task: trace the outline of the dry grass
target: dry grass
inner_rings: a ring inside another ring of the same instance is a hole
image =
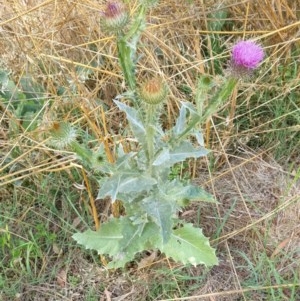
[[[213,62],[219,60],[227,61],[231,45],[241,38],[253,38],[263,45],[267,53],[266,60],[256,78],[240,85],[240,89],[204,129],[210,146],[215,152],[215,170],[207,175],[208,163],[203,162],[190,168],[196,180],[203,184],[216,196],[220,203],[216,208],[206,207],[190,207],[182,216],[197,224],[197,215],[207,235],[215,237],[212,243],[217,247],[220,264],[208,273],[198,289],[194,288],[187,299],[180,297],[181,285],[175,276],[171,276],[178,289],[171,300],[270,300],[264,295],[267,289],[254,281],[254,272],[248,264],[253,263],[253,269],[261,264],[260,254],[264,254],[287,284],[280,286],[274,278],[268,285],[282,291],[283,300],[289,300],[289,285],[293,285],[294,273],[300,280],[300,234],[299,230],[300,210],[299,200],[300,190],[299,182],[293,180],[297,175],[297,165],[300,161],[299,148],[295,147],[284,159],[295,163],[294,170],[288,172],[287,165],[281,166],[272,159],[273,147],[277,145],[275,141],[270,150],[251,149],[247,143],[258,135],[276,132],[268,126],[275,120],[249,118],[252,126],[241,131],[234,125],[246,115],[261,108],[259,97],[254,108],[252,99],[269,91],[275,94],[268,100],[270,104],[288,99],[290,93],[300,88],[300,73],[285,82],[283,70],[288,70],[292,61],[292,47],[300,47],[300,0],[234,1],[230,0],[208,1],[170,1],[162,1],[149,15],[147,28],[142,37],[141,57],[138,68],[138,82],[149,74],[162,74],[170,86],[171,93],[166,112],[166,126],[172,122],[179,100],[190,98],[196,89],[196,80],[199,74],[214,74],[220,78]],[[24,74],[46,88],[47,96],[44,108],[40,112],[40,124],[36,131],[28,131],[12,113],[0,105],[0,189],[0,203],[11,198],[11,184],[18,180],[26,180],[38,187],[46,173],[66,171],[72,181],[71,169],[82,169],[71,154],[54,151],[47,146],[43,133],[48,130],[54,120],[68,120],[92,133],[100,140],[104,137],[114,136],[123,125],[122,115],[117,113],[111,99],[125,90],[113,36],[106,36],[99,25],[99,11],[103,8],[104,2],[92,0],[82,1],[0,0],[0,67],[9,70],[16,84]],[[77,287],[61,282],[33,284],[24,285],[24,291],[18,300],[84,300],[87,288],[102,288],[102,300],[150,300],[148,290],[154,278],[158,283],[162,278],[155,272],[165,266],[172,272],[178,268],[160,257],[150,258],[148,267],[141,269],[133,267],[125,274],[107,274],[105,270],[89,263],[76,252],[68,260],[68,265],[59,258],[61,269],[57,271],[58,275],[73,275],[79,279]],[[226,28],[219,32],[210,32],[209,27],[212,16],[221,7],[228,11]],[[220,46],[227,50],[215,55],[212,44],[212,34],[218,35]],[[12,119],[18,124],[18,135],[12,136],[9,127]],[[187,272],[193,276],[202,275],[204,270],[191,268]],[[130,12],[134,13],[138,1],[129,1]],[[299,124],[285,128],[293,133],[299,131]],[[17,147],[18,151],[11,162],[6,160]],[[66,90],[64,96],[57,96],[61,86]],[[260,279],[267,279],[269,270],[265,270]],[[105,118],[101,117],[103,104],[106,108]],[[183,86],[190,88],[190,95],[183,91]],[[283,78],[282,85],[278,85],[277,78]],[[231,120],[226,119],[226,115],[232,116]],[[251,286],[261,287],[252,290]],[[219,237],[214,236],[219,231]]]
[[[291,272],[299,270],[299,251],[300,241],[299,230],[300,206],[299,202],[300,182],[293,183],[293,177],[282,170],[280,166],[274,161],[266,161],[263,156],[248,151],[240,153],[239,157],[230,159],[228,165],[211,179],[208,182],[220,202],[218,206],[218,217],[216,223],[216,228],[211,226],[211,220],[217,218],[203,208],[201,218],[207,232],[212,236],[218,231],[218,226],[223,223],[221,236],[212,241],[218,245],[218,251],[222,254],[220,265],[212,270],[206,286],[199,291],[199,295],[205,293],[209,290],[214,292],[219,285],[219,290],[223,290],[225,285],[227,290],[237,291],[229,296],[220,296],[215,300],[240,300],[243,293],[240,283],[250,278],[253,272],[247,264],[259,265],[259,258],[264,254],[272,261],[281,275],[287,279],[293,279]],[[244,300],[262,300],[263,290],[259,292],[253,292]],[[268,270],[260,272],[267,274],[261,276],[267,278]],[[291,257],[286,256],[287,252]],[[203,183],[203,179],[199,179]]]

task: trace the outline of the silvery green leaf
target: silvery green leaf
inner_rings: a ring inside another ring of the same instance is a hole
[[[188,109],[189,111],[190,116],[196,116],[200,117],[196,109],[192,103],[188,102],[181,102],[182,107],[184,107]]]
[[[173,131],[175,135],[176,136],[183,132],[184,128],[185,128],[186,120],[186,107],[182,105],[180,109],[179,115],[176,121],[176,123],[173,129]]]
[[[111,197],[113,203],[116,200],[119,193],[128,194],[134,192],[149,191],[153,185],[157,183],[155,179],[149,176],[140,174],[135,172],[129,173],[131,172],[121,172],[115,174],[111,177],[104,180],[99,191],[97,198],[101,199],[107,196]]]
[[[109,254],[112,256],[118,253],[120,249],[119,243],[123,239],[121,219],[111,219],[109,222],[102,224],[99,230],[97,231],[88,230],[82,233],[77,233],[72,236],[78,243],[86,247],[86,249],[90,249],[98,251],[99,254]]]
[[[175,126],[173,128],[173,134],[174,132],[175,136],[179,136],[181,134],[186,130],[187,122],[187,115],[189,115],[190,119],[189,123],[193,123],[200,119],[200,117],[195,108],[194,105],[189,102],[181,102],[181,106],[178,118],[177,118]]]
[[[147,216],[147,214],[141,214],[143,215],[133,216],[129,217],[131,222],[132,222],[133,225],[137,225],[146,223],[148,221]]]
[[[184,264],[191,264],[195,266],[199,264],[203,264],[206,266],[212,266],[218,264],[218,260],[215,254],[215,250],[210,247],[208,238],[203,235],[202,230],[198,228],[194,228],[192,224],[184,224],[184,226],[174,230],[167,244],[163,245],[162,250],[168,257],[172,257],[176,261],[178,261]]]
[[[169,162],[170,158],[170,156],[169,149],[165,148],[163,148],[160,152],[155,159],[153,163],[154,166],[158,166],[163,165]]]
[[[122,225],[123,233],[123,239],[119,243],[119,251],[117,254],[113,254],[111,262],[106,266],[109,268],[115,268],[124,267],[127,262],[132,261],[137,253],[146,250],[158,248],[161,246],[161,238],[159,234],[159,230],[157,225],[151,222],[144,225],[133,225],[128,218],[124,217],[120,219]]]
[[[159,138],[160,139],[165,136],[165,133],[162,128],[160,124],[156,124],[154,128],[155,132]]]
[[[114,101],[118,101],[122,99],[123,98],[125,98],[131,100],[135,100],[135,95],[133,91],[129,90],[125,91],[123,93],[119,94],[116,96],[115,97],[113,100]]]
[[[109,178],[101,179],[100,182],[100,188],[97,197],[97,199],[102,199],[106,197],[107,196],[111,197],[112,202],[114,202],[117,198],[118,190],[118,186],[120,181],[121,175],[117,174]]]
[[[175,179],[171,181],[167,181],[163,182],[158,186],[160,194],[162,194],[164,198],[168,199],[168,198],[173,200],[176,201],[179,199],[181,199],[185,193],[186,188],[182,182],[176,179]]]
[[[134,168],[133,163],[132,157],[133,159],[135,155],[136,156],[137,153],[135,152],[128,152],[130,153],[125,153],[121,156],[117,158],[116,162],[114,163],[116,172],[117,171],[120,170],[120,171],[125,170],[129,170]]]
[[[199,131],[196,132],[195,130],[195,133],[193,133],[195,136],[199,145],[203,147],[204,147],[205,143],[204,142],[203,134]]]
[[[200,187],[199,186],[195,186],[190,184],[186,187],[186,191],[184,197],[185,198],[189,199],[191,201],[198,201],[211,202],[216,203],[216,201],[212,195]]]
[[[116,149],[117,157],[118,158],[124,157],[123,156],[127,153],[124,151],[123,144],[121,143],[119,143]]]
[[[98,231],[87,230],[83,233],[77,233],[72,236],[78,243],[84,246],[88,249],[96,250],[101,255],[107,254],[112,257],[112,260],[108,263],[107,268],[115,268],[124,267],[126,263],[134,259],[135,254],[144,250],[159,248],[161,247],[161,239],[159,235],[159,231],[158,226],[153,223],[148,223],[145,225],[133,225],[127,216],[116,219],[114,218],[106,223],[103,223]]]
[[[128,120],[134,135],[138,140],[141,143],[145,143],[145,141],[146,131],[142,121],[139,116],[138,111],[132,107],[130,107],[121,102],[114,100],[114,101],[121,111],[125,111],[127,119]]]
[[[163,194],[165,198],[174,200],[178,205],[182,206],[186,205],[186,201],[193,201],[216,202],[212,195],[200,187],[192,184],[184,184],[178,180],[174,179],[176,180],[166,182],[162,185],[159,186],[161,194]]]
[[[130,174],[123,173],[122,176],[119,187],[119,191],[122,193],[140,192],[146,190],[144,191],[149,191],[153,185],[154,185],[158,182],[153,178],[151,177],[146,175],[142,175]]]
[[[170,160],[172,164],[174,164],[178,162],[181,162],[188,158],[197,158],[205,156],[210,152],[208,150],[202,147],[198,148],[195,148],[191,143],[187,141],[183,141],[170,152]]]
[[[32,74],[26,73],[26,76],[22,76],[20,80],[21,90],[25,92],[24,93],[26,97],[26,99],[31,100],[35,99],[39,101],[39,103],[42,103],[42,100],[46,98],[46,92],[43,86],[37,83],[37,82]]]
[[[172,218],[174,212],[175,206],[173,206],[171,202],[165,199],[161,199],[157,196],[151,196],[149,197],[144,199],[143,202],[143,208],[147,213],[160,228],[160,232],[162,236],[163,242],[164,243],[165,243],[169,240],[173,223]]]
[[[0,97],[3,98],[8,101],[9,100],[25,100],[26,98],[25,94],[20,91],[16,85],[13,80],[10,79],[10,75],[7,71],[0,69]]]

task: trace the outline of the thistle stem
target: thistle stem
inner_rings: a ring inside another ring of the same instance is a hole
[[[90,166],[91,166],[91,162],[92,152],[88,149],[84,147],[84,146],[80,144],[76,141],[73,141],[70,145],[73,151],[78,155],[80,159]]]
[[[135,65],[132,59],[132,50],[128,45],[127,41],[126,41],[123,37],[118,39],[117,44],[118,53],[119,59],[120,64],[124,75],[125,81],[131,91],[134,91],[136,86],[135,74]]]
[[[157,105],[147,105],[146,108],[146,135],[147,147],[148,161],[149,171],[151,175],[152,173],[152,165],[154,157],[154,142],[155,128],[155,124],[157,109]]]
[[[145,18],[146,10],[145,6],[141,5],[138,13],[135,17],[134,21],[129,30],[126,34],[119,35],[117,39],[117,43],[118,55],[120,63],[124,76],[126,83],[131,91],[135,91],[136,85],[135,71],[136,63],[136,58],[137,44],[139,40],[140,35],[145,26]]]
[[[207,96],[209,89],[211,86],[211,81],[209,77],[206,76],[202,76],[198,79],[196,92],[195,97],[195,101],[198,115],[202,116],[203,114],[204,108],[204,104],[207,98]]]
[[[219,106],[223,103],[229,98],[235,87],[238,81],[236,78],[230,77],[226,82],[223,87],[210,102],[208,106],[200,117],[200,115],[194,117],[189,123],[186,128],[180,135],[176,137],[176,143],[177,142],[182,139],[187,135],[194,129],[197,124],[202,123],[204,122],[216,112]],[[175,141],[171,141],[171,143],[173,142],[174,143]]]
[[[213,97],[209,104],[207,108],[206,108],[201,121],[204,121],[217,111],[218,107],[228,99],[232,93],[238,81],[235,77],[230,77],[224,84],[223,88],[217,93],[215,97]]]

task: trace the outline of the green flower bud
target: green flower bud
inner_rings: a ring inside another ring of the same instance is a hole
[[[77,135],[76,131],[69,123],[63,122],[54,122],[51,129],[50,128],[50,133],[51,137],[49,141],[49,144],[56,148],[60,149],[64,149],[68,147],[74,142],[76,141],[76,137]]]
[[[157,78],[156,77],[149,80],[142,84],[139,90],[139,95],[142,100],[147,103],[151,105],[156,105],[163,102],[166,98],[168,93],[168,88],[166,84],[161,80],[163,79]]]

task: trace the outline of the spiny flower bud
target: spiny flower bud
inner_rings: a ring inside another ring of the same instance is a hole
[[[63,122],[54,122],[50,131],[51,139],[50,137],[49,143],[56,148],[60,149],[64,149],[71,145],[72,143],[76,141],[76,137],[77,135],[76,131],[69,123]]]
[[[264,53],[263,48],[259,45],[252,41],[240,41],[234,46],[232,50],[231,67],[233,72],[233,76],[240,76],[247,75],[257,68],[264,57]]]
[[[121,30],[127,25],[129,18],[128,12],[125,9],[124,5],[121,3],[117,1],[108,1],[108,2],[104,11],[102,14],[101,24],[104,26],[105,30],[112,32],[117,32]]]
[[[149,80],[142,84],[139,90],[139,95],[141,99],[147,103],[152,105],[156,105],[163,102],[166,98],[168,93],[168,88],[166,84],[162,81],[162,79],[156,77]]]

